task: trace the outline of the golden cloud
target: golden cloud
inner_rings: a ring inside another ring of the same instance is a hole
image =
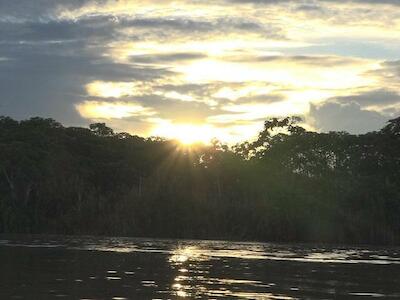
[[[82,103],[78,103],[75,107],[81,116],[85,118],[92,119],[119,119],[136,116],[140,117],[151,116],[157,113],[154,110],[144,107],[139,104],[128,102],[115,102],[93,101],[85,101]]]

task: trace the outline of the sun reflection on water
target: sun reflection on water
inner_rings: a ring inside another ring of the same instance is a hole
[[[59,253],[56,269],[49,278],[47,291],[54,297],[69,297],[71,293],[85,289],[89,292],[98,291],[94,287],[107,286],[110,290],[109,299],[196,299],[304,299],[317,294],[326,299],[331,299],[336,294],[341,298],[389,297],[400,300],[398,276],[393,276],[400,263],[400,251],[395,248],[388,249],[352,247],[333,247],[314,245],[287,245],[237,242],[172,240],[150,240],[115,238],[86,238],[83,240],[76,238],[47,241],[38,239],[28,240],[0,241],[0,249],[9,253],[20,253],[16,249],[38,253],[38,248],[45,248],[55,254]],[[66,259],[64,253],[61,249],[75,252],[74,259],[81,258],[75,263],[84,266],[91,272],[69,274],[58,268],[58,263],[63,263],[68,269],[74,261]],[[95,295],[86,295],[84,299],[100,299]],[[3,295],[0,288],[0,299],[12,299]],[[48,258],[40,261],[48,268]],[[375,276],[376,272],[382,272],[383,276]],[[21,288],[15,296],[25,291]],[[26,291],[29,285],[23,282]],[[77,288],[72,292],[71,284]],[[93,263],[99,264],[94,270]],[[20,268],[26,268],[24,263]],[[352,280],[347,274],[352,275]]]
[[[276,295],[270,292],[264,290],[274,287],[275,283],[266,284],[259,280],[251,280],[244,277],[240,278],[218,277],[212,274],[212,269],[214,265],[222,262],[225,264],[226,260],[220,258],[224,256],[239,259],[249,254],[249,252],[261,252],[261,249],[252,247],[248,250],[240,249],[214,249],[212,250],[198,246],[181,246],[172,250],[168,261],[172,267],[177,273],[171,286],[172,290],[177,297],[181,298],[194,297],[202,295],[209,297],[222,297],[246,299],[294,299],[285,295]],[[243,277],[247,274],[248,267],[245,265],[242,266]],[[225,265],[230,268],[229,264]]]
[[[176,249],[172,251],[172,254],[169,260],[172,264],[173,263],[177,264],[185,262],[189,260],[199,260],[201,255],[198,248],[193,246],[187,246],[185,247],[181,247]]]

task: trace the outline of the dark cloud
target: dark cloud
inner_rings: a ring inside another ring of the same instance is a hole
[[[339,97],[334,98],[333,101],[343,104],[347,104],[351,102],[355,102],[359,104],[359,105],[363,107],[368,106],[387,106],[393,104],[400,103],[400,94],[394,91],[384,89],[375,90],[363,93],[354,95]]]
[[[157,88],[166,91],[174,91],[185,94],[193,92],[197,95],[202,96],[209,96],[214,92],[221,87],[216,83],[188,83],[186,84],[165,84],[161,86],[157,86]]]
[[[0,55],[10,58],[0,63],[0,88],[2,95],[0,102],[0,115],[8,115],[18,118],[25,118],[34,115],[53,117],[67,124],[76,123],[80,124],[84,123],[75,110],[73,104],[81,101],[86,96],[85,85],[93,80],[116,81],[151,81],[166,76],[172,76],[172,72],[166,69],[140,66],[141,65],[116,63],[96,53],[87,52],[80,44],[73,44],[67,45],[21,45],[16,47],[5,45],[0,45]]]
[[[363,3],[374,4],[378,5],[381,4],[385,4],[400,5],[400,0],[378,0],[380,1],[372,0],[319,0],[314,2],[323,2],[342,3],[340,4],[347,3]],[[296,0],[225,0],[226,2],[237,3],[245,3],[262,4],[267,5],[271,4],[286,3],[297,3],[300,1]],[[309,1],[312,3],[315,1]]]
[[[315,3],[303,3],[305,4],[301,4],[295,8],[300,11],[313,12],[317,11],[318,12],[322,11],[322,10],[321,6],[320,6]]]
[[[238,29],[251,31],[264,29],[261,24],[235,18],[222,18],[215,20],[195,20],[187,18],[167,18],[163,17],[157,18],[137,18],[119,17],[116,21],[121,27],[132,27],[155,28],[162,28],[165,30],[172,29],[184,31],[210,31],[232,29]]]
[[[83,40],[87,42],[92,42],[97,40],[99,42],[109,40],[122,38],[122,35],[116,30],[120,28],[117,22],[116,24],[111,17],[105,16],[93,17],[81,19],[75,21],[69,20],[39,20],[23,22],[14,22],[0,19],[0,34],[2,42],[19,42],[23,41],[28,42],[62,41],[75,40]]]
[[[385,4],[400,5],[400,0],[382,0],[378,1],[374,0],[347,0],[347,2],[365,3],[374,4],[378,5],[381,4]],[[340,0],[323,0],[321,1],[326,1],[331,2],[338,1]],[[344,2],[346,1],[341,1]]]
[[[123,16],[117,17],[105,14],[83,16],[73,20],[58,19],[57,13],[63,9],[76,9],[96,2],[75,0],[62,2],[47,0],[30,0],[12,1],[0,0],[0,57],[7,57],[0,60],[0,88],[2,92],[0,103],[0,114],[10,115],[17,118],[24,118],[34,115],[54,117],[66,123],[83,122],[73,105],[87,98],[85,85],[93,80],[116,81],[128,82],[137,80],[150,82],[155,79],[174,75],[169,69],[143,66],[144,63],[176,62],[204,58],[204,53],[173,53],[135,56],[129,63],[116,63],[104,56],[111,42],[119,41],[147,39],[149,34],[158,38],[168,39],[182,33],[188,34],[237,31],[260,32],[267,33],[271,36],[280,37],[281,32],[274,28],[265,28],[259,24],[245,19],[233,18],[223,18],[212,20],[194,20],[190,18],[151,18],[138,18]],[[161,109],[167,118],[175,114],[179,118],[182,111],[182,117],[201,119],[210,111],[208,105],[201,103],[184,103],[178,100],[160,99],[152,94],[152,106]],[[200,94],[209,96],[210,91],[203,87]],[[96,1],[97,5],[104,4],[108,1]],[[188,85],[182,89],[194,88]],[[133,29],[130,33],[125,29]]]
[[[263,94],[259,95],[242,97],[239,98],[234,101],[233,102],[237,104],[251,103],[252,104],[259,103],[268,104],[282,101],[286,98],[285,97],[281,95],[267,94]]]
[[[207,55],[200,53],[170,53],[164,54],[163,52],[163,54],[141,55],[134,55],[130,57],[130,60],[135,63],[143,63],[147,64],[158,63],[164,63],[173,62],[186,61],[200,59],[205,58],[208,56]]]
[[[24,20],[34,20],[39,18],[44,19],[49,19],[54,18],[54,14],[57,10],[62,8],[67,9],[78,9],[86,4],[91,2],[91,0],[72,0],[64,1],[42,0],[20,0],[16,1],[10,0],[0,0],[0,19],[17,20],[19,21]],[[103,0],[98,1],[98,3],[107,2]]]
[[[392,90],[396,89],[398,92],[400,88],[400,60],[392,60],[390,61],[386,61],[382,63],[380,68],[366,72],[366,74],[364,75],[370,76],[374,78],[385,86],[392,89]]]
[[[91,22],[98,23],[100,20],[107,21],[108,25],[116,24],[121,27],[163,28],[164,29],[175,29],[185,31],[208,31],[232,28],[255,31],[264,28],[261,24],[244,19],[226,17],[210,21],[205,19],[201,20],[195,20],[190,18],[176,17],[172,18],[130,17],[123,14],[117,17],[114,14],[102,13],[81,16],[73,21],[78,22],[84,20],[87,24]],[[72,0],[64,1],[42,0],[20,0],[16,1],[10,0],[0,0],[0,21],[6,22],[10,22],[15,24],[27,22],[34,22],[49,23],[57,21],[59,12],[65,12],[73,10],[78,10],[88,5],[96,5],[100,7],[103,5],[112,5],[113,1],[103,0]],[[158,4],[158,0],[148,1],[148,5]],[[173,2],[174,1],[164,1],[164,3]]]
[[[400,79],[400,60],[395,60],[393,61],[387,61],[382,64],[383,69],[383,73],[385,73],[389,75],[390,76],[394,76],[398,78],[396,79]]]
[[[47,17],[38,15],[36,18],[22,19],[8,15],[3,15],[0,11],[0,34],[2,41],[14,42],[27,41],[61,41],[77,39],[88,39],[100,41],[111,41],[136,38],[148,38],[148,34],[166,38],[178,32],[194,34],[235,32],[242,31],[264,34],[268,34],[269,38],[275,38],[280,39],[284,38],[284,34],[281,29],[268,26],[264,26],[256,22],[252,22],[245,19],[235,18],[222,18],[214,20],[195,20],[183,17],[177,18],[169,18],[165,17],[153,18],[149,17],[145,18],[131,17],[133,16],[96,15],[83,16],[74,20],[61,20],[54,17]],[[134,30],[140,29],[149,31],[143,37],[143,33]],[[128,34],[126,29],[132,29],[132,33]]]
[[[363,110],[360,105],[354,102],[346,104],[342,104],[335,102],[329,101],[319,105],[311,105],[309,116],[307,117],[307,121],[312,123],[317,130],[325,132],[332,131],[345,131],[356,134],[360,134],[372,131],[378,130],[383,127],[387,119],[387,117],[377,112],[373,111]]]
[[[203,19],[203,20],[179,17],[180,18],[170,18],[166,17],[154,18],[142,18],[120,17],[114,20],[115,26],[126,29],[144,29],[150,32],[147,32],[160,37],[168,37],[175,33],[183,33],[190,34],[192,38],[196,38],[196,35],[212,34],[237,33],[246,33],[258,34],[271,39],[275,39],[279,40],[286,39],[286,33],[283,28],[270,24],[266,25],[240,18],[229,18],[229,17],[214,19]]]
[[[82,124],[90,122],[81,118],[75,110],[74,105],[85,100],[97,100],[87,95],[85,85],[95,80],[132,82],[139,81],[154,84],[159,78],[168,79],[177,75],[167,68],[155,68],[149,64],[176,63],[205,58],[205,54],[198,52],[182,52],[179,48],[170,53],[160,53],[131,56],[126,63],[113,61],[109,54],[115,42],[145,42],[202,41],[218,35],[223,37],[233,33],[245,36],[257,34],[264,39],[286,39],[286,33],[275,16],[265,16],[266,22],[262,23],[241,15],[218,18],[195,18],[190,15],[175,17],[155,17],[151,14],[137,16],[122,13],[118,15],[105,13],[88,14],[72,19],[60,19],[58,13],[64,9],[78,9],[86,5],[99,5],[113,3],[105,0],[71,0],[65,1],[43,0],[0,0],[0,89],[2,93],[0,100],[0,113],[21,119],[36,115],[56,118],[66,124]],[[317,127],[324,131],[339,129],[360,132],[377,129],[386,118],[379,113],[363,110],[368,105],[388,106],[384,113],[391,114],[395,112],[389,106],[400,102],[399,94],[393,90],[400,78],[400,61],[388,61],[382,64],[382,68],[372,73],[388,84],[388,89],[381,89],[366,93],[334,98],[319,106],[312,106],[311,115]],[[201,102],[186,102],[157,95],[117,99],[122,101],[139,101],[143,106],[152,108],[159,113],[158,117],[181,122],[204,122],[210,116],[224,113],[220,109]],[[342,42],[332,41],[336,44],[325,44],[330,52],[317,49],[308,55],[278,56],[249,56],[246,52],[246,45],[230,59],[240,62],[261,62],[292,63],[317,67],[331,67],[355,63],[356,59],[331,56],[327,55],[338,51]],[[201,101],[213,98],[214,94],[224,87],[240,88],[248,84],[238,83],[213,82],[205,84],[167,84],[153,87],[158,91],[165,92],[171,91],[192,96]],[[288,11],[321,12],[323,2],[354,2],[375,4],[380,3],[400,4],[400,1],[388,0],[379,1],[365,0],[342,1],[334,0],[313,1],[275,0],[225,0],[226,5],[246,3],[261,4],[291,3]],[[237,98],[236,103],[270,103],[282,100],[281,95],[257,95],[259,96]],[[356,53],[365,53],[372,47],[359,44]],[[354,55],[348,52],[356,46],[345,44],[343,48],[343,55]],[[125,120],[140,127],[139,119],[133,117]],[[228,99],[218,99],[220,106],[232,102]],[[383,47],[370,50],[375,53],[383,53]],[[115,101],[116,99],[104,99],[104,101]],[[129,124],[120,120],[118,124]],[[316,55],[326,52],[326,56]],[[265,48],[256,50],[271,51]],[[307,53],[303,48],[300,54]]]
[[[172,76],[174,73],[164,68],[157,68],[135,63],[188,60],[205,57],[199,53],[172,53],[159,55],[138,57],[132,62],[124,64],[114,62],[103,55],[108,49],[108,43],[119,39],[118,30],[127,26],[167,26],[180,28],[197,26],[196,22],[191,22],[167,20],[150,20],[116,21],[111,17],[98,16],[79,19],[75,21],[63,21],[46,18],[38,20],[33,20],[29,18],[22,20],[0,17],[0,57],[7,57],[7,60],[1,58],[0,71],[0,88],[2,95],[0,102],[0,114],[9,115],[18,118],[26,118],[33,115],[49,116],[66,123],[80,123],[84,122],[73,108],[75,104],[87,98],[85,85],[93,80],[116,81],[123,81],[128,82],[138,80],[148,82],[161,77]],[[170,103],[164,109],[168,116],[172,115],[173,107],[186,110],[185,114],[188,118],[199,114],[198,104],[183,104],[177,101],[175,106]],[[212,29],[212,24],[200,23],[198,27],[202,30]],[[12,4],[14,15],[23,18],[22,12]],[[153,97],[154,106],[158,107],[155,102],[160,101],[159,106],[163,106],[167,101]],[[29,9],[30,3],[20,2]],[[49,12],[50,8],[42,11],[42,13]],[[41,1],[38,5],[46,3]]]
[[[279,55],[257,56],[253,56],[244,54],[240,56],[234,56],[227,58],[232,61],[241,62],[261,62],[292,63],[297,64],[308,65],[318,67],[327,67],[348,65],[356,63],[358,60],[354,58],[343,57],[333,56],[309,55],[291,55],[293,56],[285,55]]]

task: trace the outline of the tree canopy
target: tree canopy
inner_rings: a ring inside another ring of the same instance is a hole
[[[116,133],[104,123],[91,124],[89,128],[65,127],[51,119],[36,118],[20,121],[0,116],[0,232],[122,235],[155,237],[229,239],[272,241],[285,241],[400,244],[400,118],[389,120],[386,126],[379,131],[358,135],[341,132],[320,133],[307,131],[299,125],[301,120],[296,117],[267,119],[257,139],[229,147],[215,140],[211,145],[181,146],[178,142],[159,138],[144,138],[126,133]]]

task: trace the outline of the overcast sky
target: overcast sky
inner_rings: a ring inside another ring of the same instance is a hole
[[[155,135],[174,137],[181,130],[189,131],[205,140],[214,136],[226,142],[232,143],[251,138],[262,128],[263,120],[270,117],[293,115],[303,116],[307,129],[319,131],[344,130],[354,133],[362,133],[381,128],[387,120],[400,114],[400,0],[373,1],[369,0],[339,1],[237,0],[215,1],[110,1],[0,0],[0,114],[20,119],[36,116],[51,117],[67,125],[85,125],[101,120],[117,130],[146,136]]]

